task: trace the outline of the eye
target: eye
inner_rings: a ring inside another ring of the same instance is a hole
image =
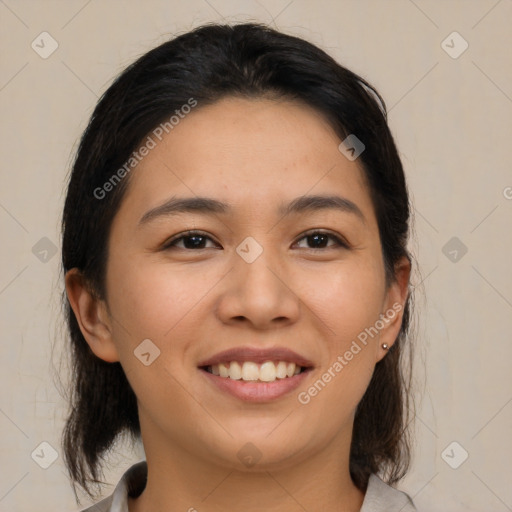
[[[340,247],[349,248],[349,244],[341,238],[331,233],[317,230],[305,234],[297,243],[302,240],[306,240],[314,245],[313,249],[322,249],[331,248],[334,246],[325,246],[325,242],[327,242],[329,238],[335,241],[334,247]],[[307,249],[312,249],[309,247],[304,247]]]
[[[180,234],[179,236],[175,236],[165,243],[162,249],[169,249],[172,247],[177,247],[181,249],[205,249],[204,244],[207,240],[214,241],[210,237],[201,232],[197,231],[188,231]],[[183,240],[184,246],[178,247],[178,243]]]
[[[205,244],[208,240],[213,242],[213,239],[200,231],[187,231],[172,238],[162,246],[163,250],[175,247],[182,249],[206,249]],[[340,247],[349,248],[349,244],[341,238],[331,233],[315,230],[305,234],[297,243],[305,239],[308,243],[312,243],[314,247],[301,247],[308,249],[321,249],[332,248],[333,244],[325,246],[329,239],[334,240],[334,247]],[[181,248],[178,244],[183,241]]]

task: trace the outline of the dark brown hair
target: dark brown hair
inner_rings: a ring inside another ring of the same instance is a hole
[[[107,195],[95,193],[122,167],[151,131],[192,98],[198,103],[197,109],[228,96],[251,98],[267,97],[300,100],[325,116],[341,139],[353,133],[365,144],[365,150],[357,159],[366,177],[377,219],[388,285],[395,277],[395,264],[404,256],[410,259],[406,248],[409,232],[409,200],[402,165],[388,125],[385,103],[376,90],[364,79],[342,66],[318,47],[300,38],[284,34],[258,23],[229,25],[207,24],[179,36],[149,51],[123,71],[101,97],[80,142],[70,175],[62,222],[62,262],[64,272],[77,267],[97,298],[105,299],[105,274],[110,226],[122,201],[130,178],[129,172]],[[74,486],[78,483],[93,498],[88,484],[97,483],[102,461],[118,436],[126,433],[134,440],[141,436],[136,399],[120,364],[104,362],[93,354],[84,338],[64,291],[63,298],[71,351],[72,390],[69,398],[70,410],[62,439],[66,464]],[[403,477],[410,463],[409,420],[413,403],[410,393],[412,353],[407,346],[411,304],[409,298],[405,307],[400,333],[386,356],[378,363],[366,392],[356,410],[350,457],[350,474],[358,488],[365,490],[371,473],[379,473],[391,484]]]

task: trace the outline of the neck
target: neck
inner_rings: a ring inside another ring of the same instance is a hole
[[[345,512],[359,512],[364,499],[364,493],[355,486],[350,477],[348,464],[351,432],[337,436],[319,452],[308,454],[289,463],[265,468],[255,466],[244,471],[232,467],[215,464],[183,449],[166,439],[162,432],[143,424],[141,417],[141,429],[148,467],[147,485],[139,498],[129,498],[129,512],[173,512],[178,511],[223,512],[227,510],[242,509],[246,512],[255,512],[263,510],[270,512],[303,512],[307,510],[333,510]]]

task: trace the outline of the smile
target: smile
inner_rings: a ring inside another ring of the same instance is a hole
[[[261,364],[250,361],[241,362],[231,361],[232,362],[221,363],[207,366],[202,369],[216,376],[233,380],[269,382],[273,382],[277,379],[285,379],[290,378],[303,372],[306,368],[300,366],[293,362],[279,361],[267,361]]]
[[[245,402],[266,403],[285,397],[298,388],[312,372],[313,367],[302,367],[295,364],[282,361],[277,362],[267,361],[260,365],[250,361],[246,361],[242,364],[235,361],[228,363],[221,363],[204,367],[199,367],[200,373],[205,378],[208,385],[221,392]],[[214,374],[214,370],[218,375]]]

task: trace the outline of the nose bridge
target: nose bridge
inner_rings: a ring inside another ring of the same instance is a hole
[[[240,283],[247,288],[245,292],[250,292],[251,288],[261,294],[279,294],[283,285],[281,281],[275,274],[284,273],[284,266],[280,260],[279,247],[274,247],[271,241],[272,236],[264,235],[256,235],[260,241],[251,236],[246,237],[236,248],[236,253],[238,260],[235,257],[235,264],[237,272],[240,277]]]
[[[219,311],[225,321],[234,318],[244,317],[249,321],[261,327],[275,319],[282,319],[295,320],[298,314],[298,297],[293,293],[291,283],[287,283],[286,267],[279,253],[279,247],[270,245],[271,236],[259,235],[246,237],[237,247],[234,256],[232,276],[221,302]]]

